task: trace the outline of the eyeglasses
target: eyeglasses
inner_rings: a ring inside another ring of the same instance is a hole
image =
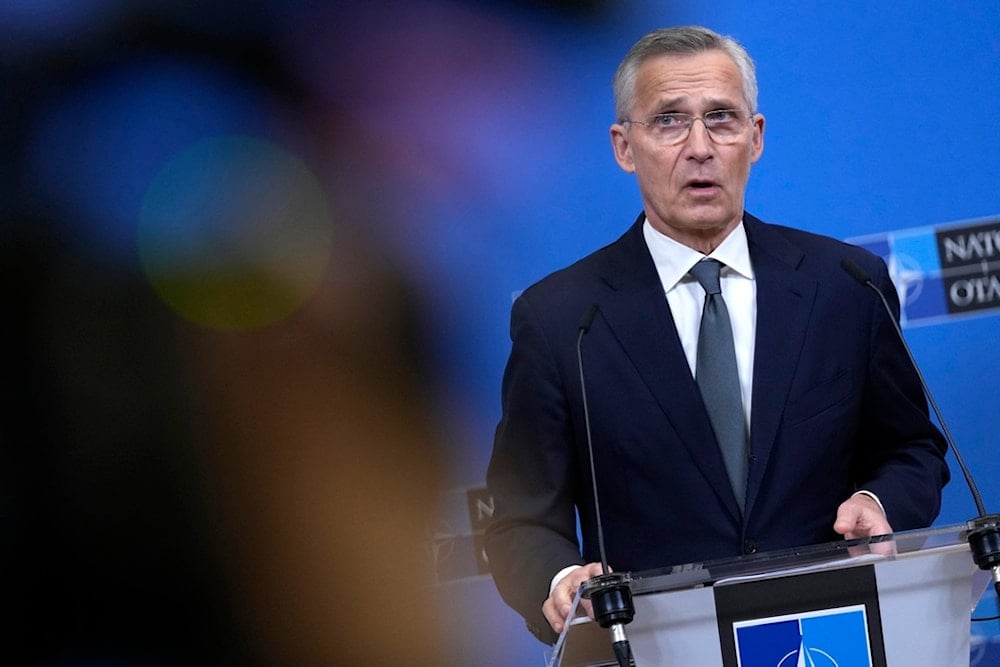
[[[714,141],[719,144],[731,144],[737,142],[742,136],[746,124],[750,117],[746,112],[736,109],[723,109],[710,111],[700,116],[679,112],[657,114],[644,121],[623,119],[622,123],[632,123],[645,126],[659,143],[673,145],[683,142],[688,136],[695,120],[700,119]]]

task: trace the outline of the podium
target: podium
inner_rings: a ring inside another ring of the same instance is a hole
[[[932,665],[936,667],[968,667],[970,652],[970,614],[990,581],[989,573],[975,567],[965,536],[965,523],[868,539],[843,541],[629,574],[636,616],[626,628],[637,667],[687,666],[708,667],[893,667],[907,665]],[[559,638],[548,661],[548,667],[617,667],[608,632],[581,612],[579,591],[567,627]]]

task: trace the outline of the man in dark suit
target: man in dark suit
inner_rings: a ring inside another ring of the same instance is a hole
[[[500,593],[540,639],[551,642],[562,628],[579,583],[601,572],[577,347],[582,317],[597,306],[581,347],[608,563],[613,569],[633,571],[845,538],[862,537],[927,526],[938,515],[941,489],[948,479],[943,438],[930,421],[918,379],[877,296],[857,284],[839,265],[846,257],[862,267],[885,293],[898,316],[898,299],[883,261],[863,250],[829,238],[763,222],[744,212],[743,197],[750,170],[763,151],[764,117],[758,112],[753,62],[737,42],[699,27],[650,32],[633,47],[615,74],[616,121],[610,131],[617,164],[637,177],[644,210],[619,240],[530,287],[514,303],[511,327],[513,346],[503,381],[503,412],[486,481],[496,503],[485,546]],[[736,468],[730,467],[721,425],[705,406],[715,401],[698,369],[700,322],[708,291],[688,271],[707,258],[721,262],[721,295],[728,307],[733,384],[739,383],[733,410],[744,441],[736,445]]]

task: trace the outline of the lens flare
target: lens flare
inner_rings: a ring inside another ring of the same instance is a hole
[[[332,227],[327,199],[316,177],[302,161],[274,143],[248,136],[223,136],[204,140],[180,152],[153,178],[140,211],[138,245],[140,258],[147,276],[158,295],[181,316],[200,326],[228,331],[261,329],[286,317],[300,307],[315,290],[326,271],[332,239]]]

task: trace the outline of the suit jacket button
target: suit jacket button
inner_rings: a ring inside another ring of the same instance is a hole
[[[743,550],[745,554],[752,554],[757,552],[757,546],[754,540],[750,539],[746,539],[743,546]]]

